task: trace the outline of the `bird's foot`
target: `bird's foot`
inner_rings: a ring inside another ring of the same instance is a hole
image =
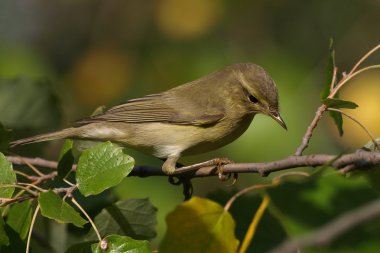
[[[182,177],[177,177],[177,179],[174,178],[176,177],[172,175],[168,177],[168,180],[170,184],[178,186],[178,185],[182,185],[183,186],[183,190],[184,200],[189,200],[191,197],[193,193],[193,186],[190,178]]]
[[[168,157],[162,166],[162,171],[167,175],[173,175],[176,171],[176,163],[179,157],[175,156],[176,157],[172,156],[174,157]]]
[[[225,174],[223,170],[223,167],[224,165],[234,163],[233,161],[228,159],[229,158],[215,158],[217,159],[213,159],[216,163],[218,174],[218,176],[219,180],[224,181],[226,181],[230,179],[231,175],[229,172],[229,174]]]
[[[178,174],[185,173],[185,172],[197,170],[204,167],[216,166],[217,167],[219,178],[222,173],[223,175],[223,169],[222,167],[227,164],[233,163],[234,162],[226,158],[215,158],[215,159],[191,165],[178,168],[175,172],[175,174]]]

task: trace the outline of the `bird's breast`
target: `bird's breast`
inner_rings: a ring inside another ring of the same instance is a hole
[[[123,145],[131,147],[153,155],[160,158],[164,158],[176,155],[186,155],[202,153],[216,149],[233,141],[246,131],[252,120],[253,116],[249,116],[241,119],[233,119],[225,118],[216,124],[207,127],[190,125],[179,125],[167,123],[151,122],[153,123],[112,123],[112,125],[103,126],[99,126],[97,131],[110,132],[110,140],[120,143]],[[109,130],[100,130],[101,128]]]
[[[186,154],[197,154],[206,152],[217,149],[230,143],[235,140],[243,134],[248,128],[253,119],[254,115],[249,115],[239,118],[227,118],[223,120],[216,125],[208,128],[203,129],[203,135],[197,144],[190,147],[182,153]]]

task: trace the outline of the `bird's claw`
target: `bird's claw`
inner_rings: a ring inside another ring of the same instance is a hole
[[[233,161],[227,158],[218,158],[214,159],[214,160],[216,167],[217,165],[218,176],[219,180],[224,181],[226,181],[230,179],[231,175],[230,173],[226,175],[223,170],[223,166],[229,164],[234,163]]]

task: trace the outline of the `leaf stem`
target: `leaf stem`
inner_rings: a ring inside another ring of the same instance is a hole
[[[39,191],[42,192],[43,192],[46,190],[42,188],[37,186],[37,185],[27,183],[23,183],[19,182],[18,185],[27,186],[29,187],[27,188],[34,188]]]
[[[25,177],[27,179],[29,179],[31,177],[25,173],[22,172],[14,169],[14,172],[19,175]]]
[[[32,232],[36,219],[38,213],[40,208],[39,204],[38,204],[34,212],[31,223],[28,234],[26,249],[26,253],[29,253],[31,238]]]
[[[349,73],[348,75],[349,75],[353,74],[362,62],[363,62],[371,55],[376,51],[380,49],[380,44],[379,44],[376,46],[364,55],[356,64]]]
[[[245,253],[247,250],[252,240],[253,236],[254,236],[258,225],[263,216],[264,212],[268,206],[270,201],[270,198],[268,194],[265,194],[262,201],[253,218],[251,223],[250,224],[242,243],[240,248],[238,252],[241,253]]]
[[[86,217],[92,226],[98,238],[99,242],[103,241],[102,240],[102,238],[95,224],[88,214],[87,213],[77,201],[72,197],[71,200]]]
[[[231,197],[225,205],[224,208],[225,211],[228,211],[237,198],[246,193],[259,189],[276,187],[278,184],[276,181],[275,183],[265,184],[260,184],[251,186],[243,189],[238,192]]]
[[[333,90],[328,97],[329,98],[333,98],[337,92],[341,89],[341,87],[354,77],[363,72],[368,71],[366,70],[376,69],[380,69],[380,65],[371,65],[373,66],[369,66],[356,71],[357,72],[351,73],[345,78],[340,81],[337,86]]]
[[[76,185],[72,183],[66,179],[63,179],[63,181],[72,187]]]
[[[379,145],[376,141],[375,138],[367,128],[358,120],[353,116],[339,109],[333,108],[329,108],[326,110],[331,111],[333,111],[338,112],[347,117],[358,124],[367,134],[370,138],[373,143],[375,148],[378,150],[380,150],[380,146]]]
[[[29,187],[20,186],[22,185],[12,184],[2,184],[4,185],[0,185],[0,188],[19,188],[26,191],[34,196],[37,196],[37,193],[36,193],[28,188]]]

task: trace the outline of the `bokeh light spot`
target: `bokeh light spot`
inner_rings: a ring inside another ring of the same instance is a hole
[[[190,0],[192,1],[184,0],[159,0],[157,2],[155,11],[156,23],[160,31],[167,36],[174,39],[190,39],[198,37],[204,34],[208,31],[219,21],[223,11],[223,4],[221,0]]]
[[[360,106],[353,110],[344,110],[348,113],[353,116],[368,128],[371,133],[376,137],[380,137],[380,71],[368,72],[363,74],[345,85],[340,95],[341,99],[352,101],[358,104]],[[343,116],[344,137],[337,139],[345,146],[357,148],[362,146],[369,141],[368,135],[354,122],[346,117]]]
[[[124,54],[115,49],[101,48],[93,48],[81,57],[79,59],[72,72],[72,82],[77,96],[81,103],[90,107],[108,104],[111,101],[120,97],[126,89],[131,75],[131,66],[130,62]]]

